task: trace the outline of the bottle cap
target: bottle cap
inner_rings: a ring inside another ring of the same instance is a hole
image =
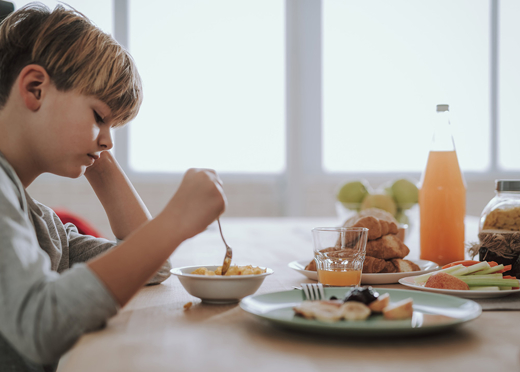
[[[442,112],[449,111],[449,105],[447,104],[438,104],[436,107],[436,111],[438,112]]]
[[[520,191],[520,180],[495,180],[496,186],[496,191]]]

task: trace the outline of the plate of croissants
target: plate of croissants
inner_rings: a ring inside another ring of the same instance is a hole
[[[424,260],[407,260],[399,259],[389,260],[390,263],[396,267],[394,270],[404,270],[397,272],[386,272],[370,273],[366,272],[372,264],[368,265],[372,260],[370,256],[366,256],[361,277],[361,284],[373,285],[380,284],[389,284],[398,283],[399,279],[409,276],[419,275],[433,271],[438,270],[439,266],[435,262]],[[308,260],[300,260],[291,262],[288,266],[292,269],[299,272],[311,280],[318,280],[318,278],[314,259]],[[309,270],[309,265],[311,269],[313,264],[313,270]]]
[[[410,260],[406,258],[410,251],[404,242],[398,225],[392,216],[381,210],[373,208],[362,212],[345,222],[343,226],[362,227],[368,228],[368,238],[366,248],[366,254],[361,277],[361,284],[388,284],[397,283],[403,277],[419,275],[439,269],[439,265],[431,261],[423,260]],[[289,262],[289,267],[299,272],[312,280],[318,280],[316,264],[314,259]],[[335,247],[333,253],[326,254],[337,257],[342,257],[342,247]],[[344,248],[346,254],[349,247]]]

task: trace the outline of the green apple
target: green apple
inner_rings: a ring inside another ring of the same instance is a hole
[[[393,182],[392,181],[388,181],[383,184],[379,186],[378,190],[382,191],[380,192],[391,196],[393,199],[393,195],[392,186]]]
[[[408,209],[418,202],[418,188],[414,183],[407,179],[399,179],[392,184],[391,189],[393,197],[399,208],[404,209]]]
[[[405,214],[403,210],[398,210],[398,211],[395,216],[396,220],[401,224],[405,224],[409,225],[410,223],[408,216]]]
[[[353,182],[348,182],[342,185],[337,194],[337,200],[343,203],[350,204],[357,204],[361,203],[368,193],[368,189],[364,182],[360,181],[351,181]]]
[[[363,199],[361,206],[361,211],[370,208],[378,208],[386,211],[394,215],[396,214],[397,210],[397,206],[394,200],[390,195],[384,194],[369,194]]]

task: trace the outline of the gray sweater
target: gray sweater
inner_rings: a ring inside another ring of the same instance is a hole
[[[59,359],[84,333],[102,328],[108,319],[118,312],[118,304],[104,285],[84,262],[118,244],[108,240],[79,234],[76,227],[69,223],[64,225],[51,209],[32,199],[26,192],[14,170],[0,153],[0,371],[55,371]],[[169,276],[170,265],[167,261],[150,283],[159,283]]]

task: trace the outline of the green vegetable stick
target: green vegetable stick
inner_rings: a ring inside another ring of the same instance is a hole
[[[491,267],[487,269],[477,272],[473,273],[476,275],[482,275],[494,273],[503,269],[505,265],[501,264],[494,267]]]
[[[459,276],[466,275],[468,272],[468,268],[463,266],[454,271],[449,273],[450,275]]]
[[[484,261],[470,266],[464,266],[449,274],[456,276],[467,275],[477,271],[486,270],[490,267],[488,263]]]
[[[471,286],[488,286],[511,287],[520,287],[519,280],[515,279],[497,279],[493,278],[487,279],[472,278],[471,276],[462,276],[457,278],[461,280]]]
[[[488,262],[484,261],[467,267],[467,274],[469,274],[482,270],[489,269],[490,267]]]
[[[486,275],[478,275],[464,276],[459,276],[453,275],[460,279],[466,277],[474,279],[485,279],[483,280],[492,279],[502,279],[504,275],[500,274],[490,274]]]

